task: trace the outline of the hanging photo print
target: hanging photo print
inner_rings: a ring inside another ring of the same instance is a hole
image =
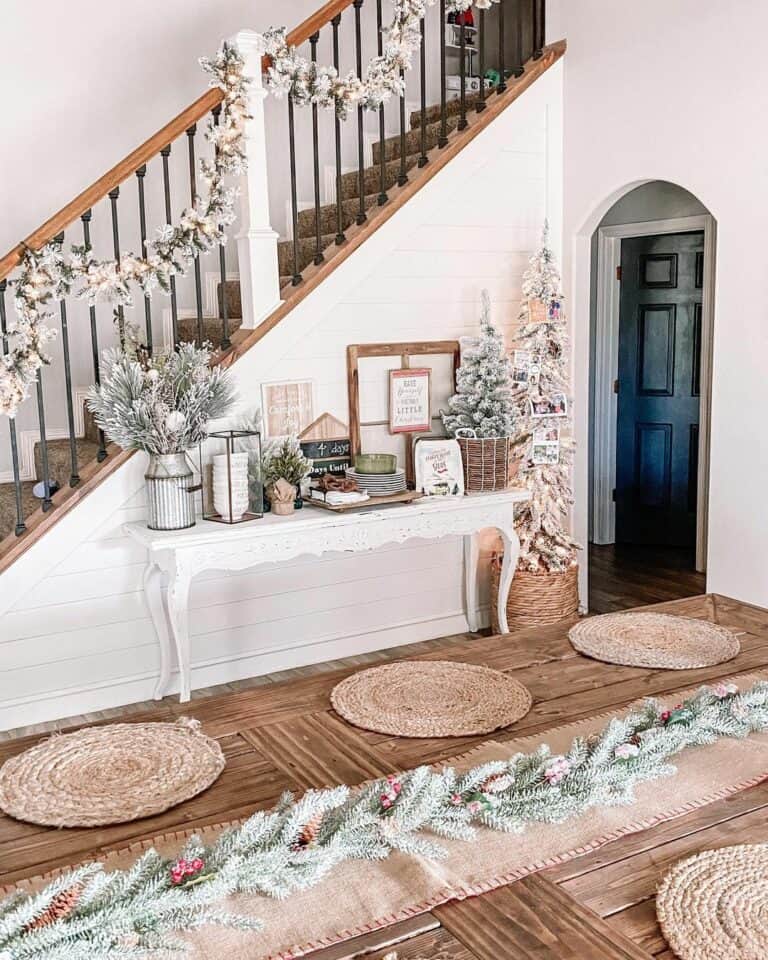
[[[559,298],[552,298],[549,303],[548,312],[548,319],[550,322],[562,320],[562,305]]]
[[[431,430],[430,390],[431,371],[428,367],[421,369],[402,369],[390,370],[389,413],[389,429],[391,434],[414,432],[425,432]]]
[[[550,398],[538,398],[530,400],[531,416],[543,418],[552,417],[567,417],[567,399],[564,393],[554,393]]]
[[[537,465],[553,465],[559,462],[560,451],[559,428],[541,428],[534,430],[532,442],[532,462]]]
[[[527,384],[529,380],[529,370],[531,362],[531,355],[529,351],[521,350],[515,350],[513,354],[513,366],[512,379],[514,383],[521,384]]]

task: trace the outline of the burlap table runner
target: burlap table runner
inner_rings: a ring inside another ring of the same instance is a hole
[[[582,816],[561,824],[531,824],[523,834],[508,834],[480,829],[475,842],[442,841],[450,853],[444,861],[432,861],[395,854],[382,863],[350,862],[341,865],[319,885],[280,901],[257,895],[239,895],[222,904],[227,910],[263,919],[265,928],[254,933],[209,926],[186,934],[196,960],[259,960],[295,957],[426,912],[439,904],[480,894],[544,868],[584,854],[622,836],[680,816],[768,779],[768,732],[742,740],[727,739],[683,753],[673,760],[678,774],[638,786],[634,805],[592,809]],[[628,706],[525,738],[504,742],[490,741],[447,764],[464,770],[486,761],[530,751],[544,741],[556,752],[565,751],[574,738],[601,730],[611,717],[627,713]],[[185,835],[176,832],[147,844],[136,844],[105,858],[107,868],[126,867],[150,844],[168,855],[176,852]],[[741,690],[768,677],[768,671],[734,677]],[[201,832],[208,841],[228,824],[221,824]],[[663,698],[675,704],[697,688]],[[18,886],[41,886],[45,878],[36,878]]]

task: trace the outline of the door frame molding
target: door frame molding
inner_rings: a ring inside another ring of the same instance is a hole
[[[708,531],[712,357],[714,314],[716,221],[710,214],[598,227],[597,280],[594,373],[593,522],[593,543],[602,544],[615,543],[615,504],[611,496],[616,484],[616,441],[618,400],[612,385],[618,378],[620,287],[616,269],[621,263],[621,243],[623,239],[695,231],[704,232],[704,284],[702,290],[700,416],[697,491],[696,569],[703,573],[706,569]]]

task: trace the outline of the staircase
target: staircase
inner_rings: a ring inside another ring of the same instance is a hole
[[[210,264],[195,263],[195,275],[172,302],[172,333],[176,342],[209,341],[218,345],[217,361],[229,365],[258,342],[477,135],[564,54],[565,43],[543,45],[543,0],[532,0],[529,19],[523,20],[524,3],[503,0],[519,60],[505,71],[505,85],[477,95],[464,88],[459,97],[427,106],[423,65],[408,82],[421,87],[421,108],[373,143],[373,163],[343,172],[336,157],[337,202],[321,204],[316,175],[313,205],[298,210],[294,175],[291,237],[277,241],[275,287],[282,302],[255,326],[246,322],[254,304],[244,301],[239,281],[226,277],[232,266],[214,252],[207,260],[216,261],[215,303],[206,302],[202,291]],[[86,412],[81,437],[72,433],[74,394],[68,387],[65,398],[69,412],[70,434],[61,440],[54,432],[46,437],[45,424],[51,422],[51,410],[37,408],[34,396],[23,405],[24,427],[10,420],[0,431],[10,435],[10,457],[0,461],[0,477],[11,468],[12,480],[0,483],[0,574],[91,490],[130,456],[103,441]],[[168,172],[168,154],[182,149],[192,157],[206,149],[195,137],[195,127],[220,106],[221,91],[210,90],[23,242],[35,250],[61,233],[90,222],[91,209],[110,198],[113,227],[119,214],[116,197],[121,185],[135,177],[142,181],[149,169],[163,172],[166,210],[189,202],[173,195]],[[297,48],[311,40],[322,28],[329,29],[354,0],[331,0],[288,36]],[[6,323],[5,291],[24,246],[20,245],[0,260],[0,318]],[[33,480],[19,460],[19,436],[28,427],[40,429],[34,449]],[[146,328],[156,346],[163,338],[158,326],[157,307],[146,306]],[[354,114],[343,124],[345,141],[363,138]],[[489,51],[493,45],[502,57],[504,20],[497,42],[486,41],[487,64],[497,66]],[[42,501],[31,494],[34,483],[60,488]],[[289,158],[295,169],[299,158],[311,168],[311,157],[297,158],[292,151]],[[480,12],[480,34],[482,38],[485,11]],[[110,344],[101,337],[98,350]],[[98,355],[95,333],[92,355]],[[50,368],[44,368],[41,375],[47,380]],[[238,247],[243,272],[243,248]]]

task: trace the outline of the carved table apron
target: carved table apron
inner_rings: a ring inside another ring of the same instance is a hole
[[[460,535],[464,537],[465,575],[465,609],[470,631],[477,630],[476,607],[477,533],[486,528],[497,528],[505,545],[498,600],[498,616],[501,632],[507,632],[506,602],[521,546],[513,526],[514,505],[530,498],[526,490],[509,490],[501,492],[460,497],[435,497],[375,510],[338,514],[308,507],[286,518],[267,514],[263,519],[232,527],[202,520],[191,530],[168,532],[153,531],[138,523],[126,524],[125,531],[148,550],[148,563],[144,577],[145,596],[160,645],[160,672],[154,695],[159,700],[166,692],[170,681],[172,648],[175,644],[180,676],[180,700],[184,702],[190,699],[190,643],[188,619],[189,592],[194,576],[207,570],[239,571],[262,564],[333,552],[366,551],[416,538],[431,539]],[[164,574],[168,584],[164,598]]]

